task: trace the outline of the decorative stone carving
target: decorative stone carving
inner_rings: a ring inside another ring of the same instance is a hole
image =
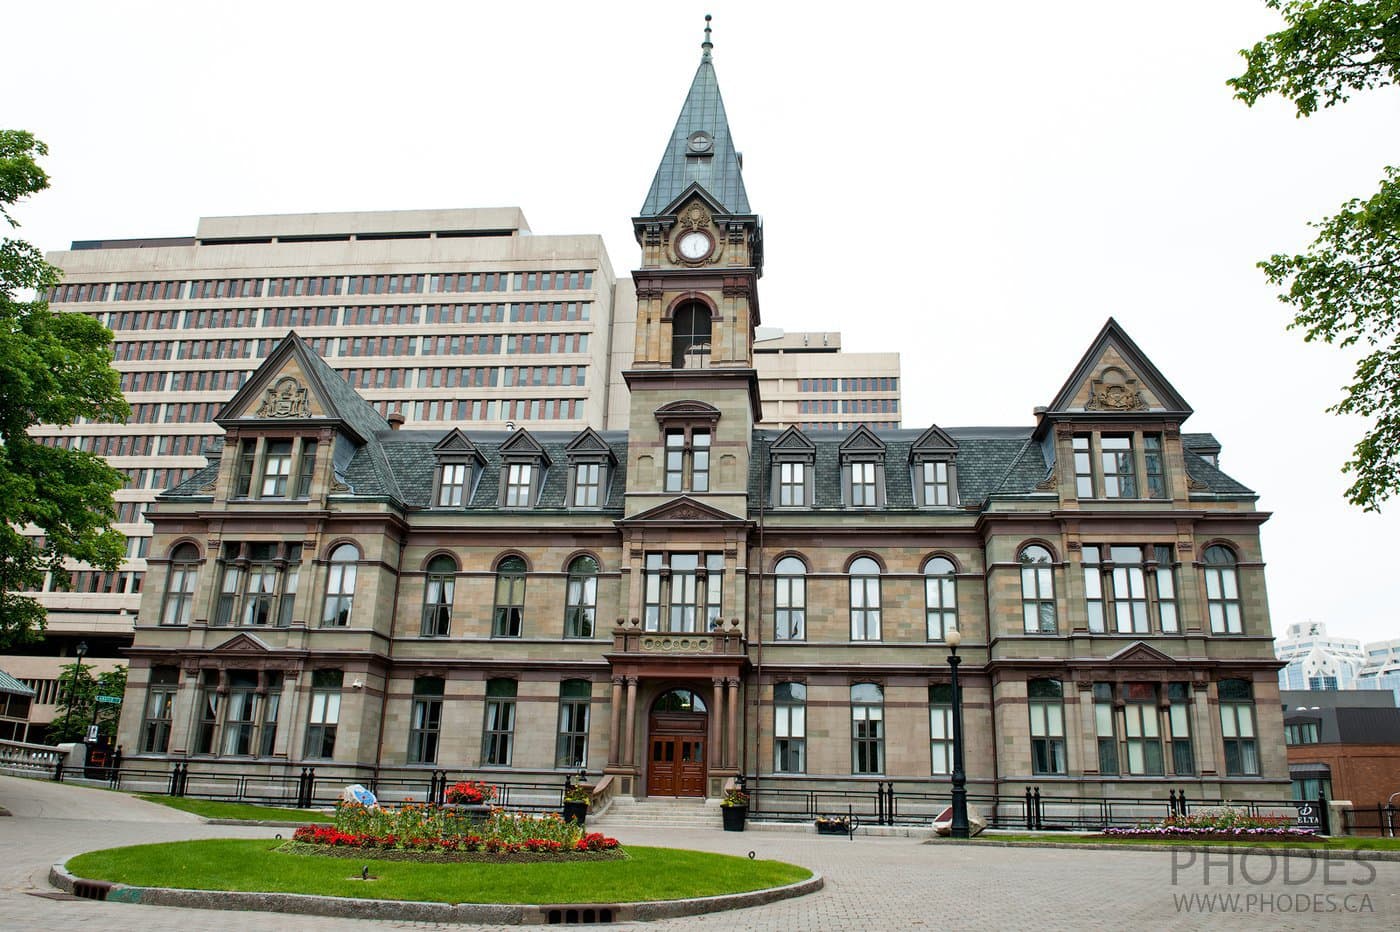
[[[307,389],[293,376],[285,376],[268,388],[262,401],[256,411],[256,416],[267,418],[304,418],[309,416],[309,405]]]
[[[1149,406],[1143,398],[1136,379],[1127,378],[1123,372],[1115,367],[1109,367],[1102,372],[1099,378],[1091,380],[1091,394],[1085,406],[1087,410],[1122,411],[1146,410]]]
[[[1043,480],[1035,485],[1036,491],[1055,491],[1058,485],[1058,470],[1052,470],[1050,474]]]
[[[692,203],[681,215],[678,221],[678,225],[681,230],[708,230],[713,222],[710,213],[698,201]]]
[[[648,652],[673,653],[703,653],[712,651],[713,647],[712,639],[704,635],[656,635],[641,638],[640,645],[642,650]]]

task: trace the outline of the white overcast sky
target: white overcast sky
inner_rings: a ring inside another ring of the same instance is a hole
[[[1032,406],[1048,403],[1106,318],[1114,315],[1196,410],[1185,429],[1214,432],[1223,443],[1222,468],[1259,492],[1274,628],[1305,619],[1327,621],[1331,633],[1371,640],[1397,636],[1398,573],[1377,564],[1400,529],[1400,501],[1379,517],[1346,505],[1341,467],[1363,425],[1326,414],[1353,362],[1332,346],[1305,345],[1254,263],[1273,252],[1300,249],[1310,240],[1306,223],[1376,189],[1384,165],[1400,163],[1400,89],[1381,90],[1303,121],[1281,100],[1245,108],[1223,83],[1244,67],[1238,52],[1281,24],[1260,0],[951,3],[413,2],[78,3],[50,0],[7,8],[0,65],[5,89],[0,124],[31,130],[48,143],[52,189],[21,206],[22,235],[50,251],[84,238],[190,235],[205,215],[519,205],[536,233],[602,233],[620,275],[637,259],[630,229],[698,61],[704,12],[714,13],[714,58],[752,205],[766,223],[763,323],[792,330],[841,330],[846,350],[902,352],[904,425],[1030,424]]]

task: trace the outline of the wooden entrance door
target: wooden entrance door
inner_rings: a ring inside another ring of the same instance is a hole
[[[683,735],[651,734],[647,790],[648,795],[671,796],[703,796],[705,792],[705,739],[703,735]]]

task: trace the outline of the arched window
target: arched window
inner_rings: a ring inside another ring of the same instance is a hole
[[[428,563],[421,633],[422,637],[447,637],[450,633],[451,617],[455,586],[455,575],[458,569],[456,561],[446,554],[439,554]]]
[[[161,616],[161,625],[189,625],[192,616],[193,601],[197,580],[199,554],[197,549],[192,543],[183,543],[172,550],[164,604]]]
[[[653,712],[685,712],[702,714],[706,712],[707,708],[702,698],[695,692],[685,689],[673,689],[658,697],[653,706]]]
[[[957,609],[955,567],[949,559],[939,556],[928,560],[924,567],[926,598],[927,637],[931,641],[943,641],[948,632],[957,628]]]
[[[779,561],[775,570],[775,638],[779,640],[805,640],[805,581],[806,567],[798,557],[788,556]]]
[[[1018,556],[1021,567],[1021,581],[1024,627],[1026,633],[1054,634],[1056,630],[1056,614],[1053,579],[1053,558],[1045,547],[1033,544],[1023,548]]]
[[[851,640],[877,641],[881,639],[880,566],[871,557],[860,557],[850,565],[850,600]]]
[[[521,637],[526,577],[526,565],[524,560],[517,556],[509,556],[499,562],[497,569],[492,637]]]
[[[672,321],[673,349],[672,367],[676,369],[708,368],[711,344],[711,319],[708,309],[702,304],[694,302],[684,305],[676,310]]]
[[[595,631],[598,563],[592,556],[583,555],[575,558],[569,565],[566,599],[565,638],[592,638]]]
[[[853,774],[883,774],[884,766],[883,691],[879,685],[871,683],[859,683],[851,687]]]
[[[1235,634],[1243,633],[1235,554],[1229,548],[1219,545],[1214,545],[1205,549],[1204,556],[1207,601],[1212,633]]]
[[[357,573],[357,563],[360,557],[359,551],[354,545],[346,543],[338,546],[331,553],[327,581],[325,604],[322,622],[322,626],[347,626],[351,613]]]

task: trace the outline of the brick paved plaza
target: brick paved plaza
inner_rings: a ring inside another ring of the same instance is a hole
[[[787,860],[813,868],[826,876],[826,888],[817,894],[754,909],[656,923],[624,924],[623,928],[658,929],[826,930],[931,928],[1142,929],[1393,929],[1400,925],[1400,862],[1333,861],[1327,885],[1321,861],[1252,859],[1242,866],[1257,881],[1274,871],[1275,880],[1255,886],[1242,878],[1237,861],[1234,885],[1225,884],[1226,855],[1219,855],[1208,887],[1202,885],[1202,864],[1184,868],[1188,854],[1178,852],[1178,884],[1172,885],[1173,854],[925,845],[909,838],[862,838],[855,841],[788,832],[725,833],[715,830],[618,829],[624,843],[667,845]],[[275,927],[281,930],[351,928],[426,928],[420,923],[371,922],[52,900],[28,894],[48,891],[47,866],[75,853],[103,847],[189,838],[271,836],[277,829],[204,825],[195,817],[115,793],[0,776],[0,803],[14,815],[0,820],[0,927],[19,929],[139,929],[148,932]],[[1195,893],[1240,894],[1239,912],[1208,915],[1178,913],[1175,898]],[[1314,911],[1330,894],[1340,911],[1323,914]],[[1362,907],[1361,895],[1369,898],[1372,912],[1343,912],[1345,906]],[[1286,885],[1281,881],[1286,866],[1290,878],[1312,880]]]

